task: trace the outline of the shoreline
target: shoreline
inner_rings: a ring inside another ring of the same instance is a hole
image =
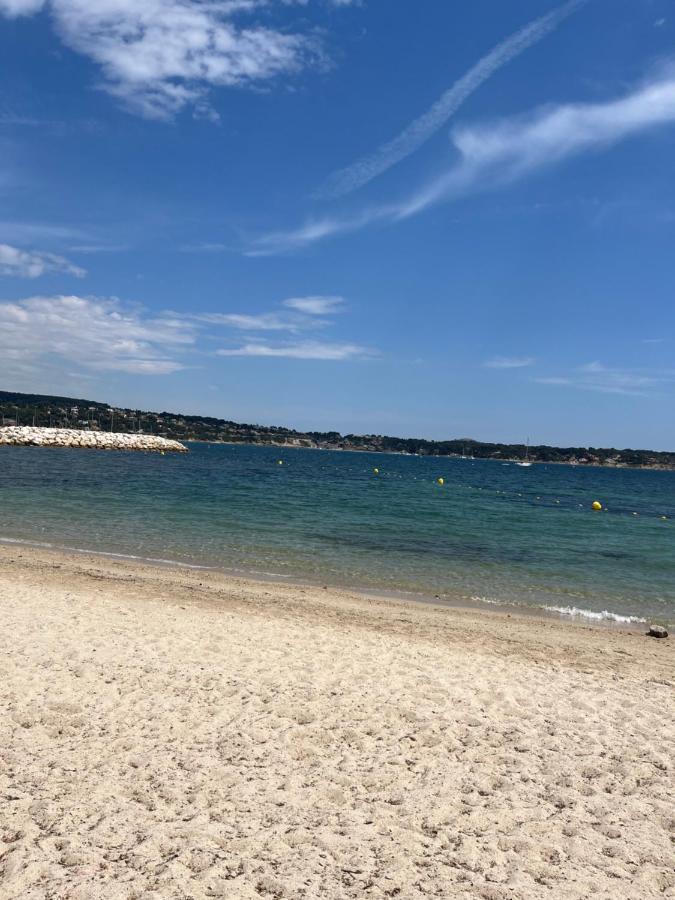
[[[152,566],[164,569],[210,572],[226,577],[258,584],[276,585],[304,589],[322,589],[355,595],[368,599],[428,605],[450,610],[476,611],[508,616],[519,616],[536,620],[545,619],[580,627],[591,626],[604,630],[623,629],[630,632],[643,633],[649,624],[665,624],[672,627],[670,620],[663,617],[646,618],[604,610],[598,611],[575,607],[537,606],[514,602],[488,600],[473,596],[443,596],[424,592],[367,587],[329,582],[319,578],[313,580],[299,576],[214,565],[189,563],[181,560],[137,556],[120,552],[67,547],[50,543],[0,536],[0,547],[18,547],[77,558],[90,556],[95,558],[124,561],[134,564]]]
[[[580,620],[550,614],[536,608],[449,604],[433,598],[413,599],[399,595],[291,580],[281,581],[271,576],[257,576],[157,559],[150,560],[84,550],[75,551],[38,547],[17,543],[7,544],[0,540],[0,580],[13,568],[30,579],[35,572],[38,578],[108,579],[112,583],[135,583],[147,585],[154,591],[183,594],[189,591],[183,602],[198,606],[205,601],[209,605],[252,597],[260,612],[274,614],[285,609],[287,602],[302,615],[306,607],[309,618],[315,613],[313,606],[336,611],[366,611],[375,621],[390,623],[392,613],[409,617],[395,620],[418,625],[433,622],[435,628],[445,628],[450,631],[468,629],[479,634],[483,628],[490,628],[500,640],[502,630],[521,630],[525,643],[561,639],[572,642],[576,637],[598,649],[614,641],[628,641],[632,648],[658,659],[660,649],[675,662],[675,644],[670,640],[656,641],[647,637],[645,628],[623,624]],[[570,651],[572,644],[566,643],[566,649]],[[650,652],[653,647],[658,656]]]

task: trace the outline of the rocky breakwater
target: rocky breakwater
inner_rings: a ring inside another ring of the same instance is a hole
[[[178,441],[152,435],[66,429],[22,426],[0,426],[0,445],[52,447],[155,452],[187,452],[187,448]]]

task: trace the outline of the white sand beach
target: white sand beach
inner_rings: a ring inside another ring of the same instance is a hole
[[[647,639],[642,633],[512,615],[370,599],[346,592],[239,580],[220,574],[3,545],[0,549],[0,703],[0,894],[2,898],[97,900],[313,898],[477,898],[487,900],[675,897],[675,641]]]

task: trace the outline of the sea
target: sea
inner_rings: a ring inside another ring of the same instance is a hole
[[[528,468],[500,461],[425,457],[263,446],[190,443],[187,455],[16,447],[0,447],[0,541],[107,554],[214,569],[278,580],[345,587],[443,603],[536,610],[584,621],[638,625],[644,621],[675,624],[675,472],[535,464]],[[592,509],[597,499],[603,511]]]

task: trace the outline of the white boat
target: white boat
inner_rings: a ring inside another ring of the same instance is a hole
[[[529,459],[529,437],[526,446],[526,451],[524,460],[518,461],[516,463],[517,466],[524,467],[531,467],[532,463]]]

